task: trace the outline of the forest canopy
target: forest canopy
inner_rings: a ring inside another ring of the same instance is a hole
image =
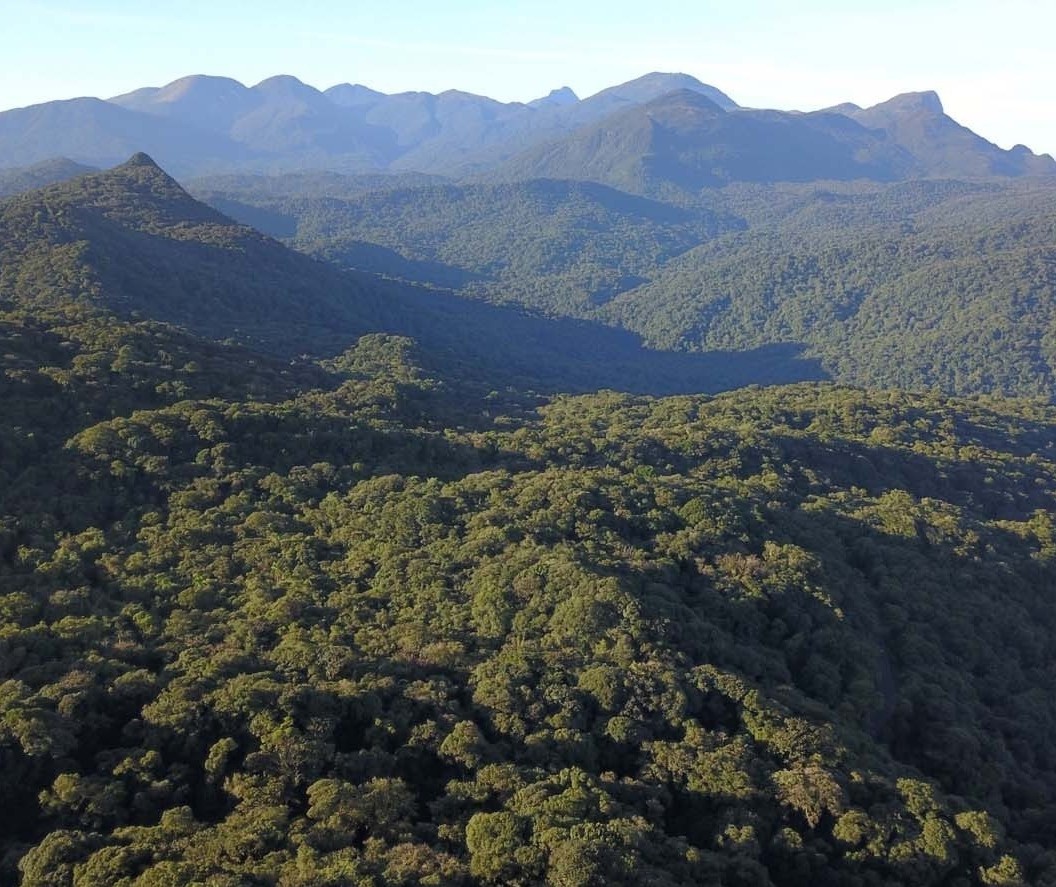
[[[663,397],[606,390],[584,393],[572,371],[607,355],[582,346],[579,362],[534,368],[535,341],[522,336],[513,373],[490,375],[502,348],[476,353],[466,345],[488,324],[413,338],[415,305],[451,319],[422,293],[411,298],[304,258],[195,202],[142,157],[109,176],[88,177],[0,205],[0,617],[0,882],[36,887],[476,885],[1056,885],[1056,410],[1048,400],[862,389],[816,381]]]

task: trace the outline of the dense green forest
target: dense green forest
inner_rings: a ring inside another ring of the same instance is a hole
[[[372,335],[324,367],[294,369],[157,328],[92,317],[46,332],[4,320],[4,454],[0,535],[4,877],[40,884],[1008,884],[1053,882],[1054,733],[1054,410],[1025,402],[956,401],[812,385],[656,400],[611,393],[545,400],[483,391],[430,372],[409,340]]]
[[[1056,410],[1046,398],[952,397],[813,382],[663,397],[588,388],[619,377],[640,391],[723,390],[811,364],[749,355],[657,354],[583,321],[552,321],[422,288],[344,272],[296,253],[192,200],[144,156],[120,168],[0,203],[0,864],[0,883],[81,887],[183,885],[744,885],[1056,885]],[[755,226],[761,193],[746,187],[720,208]],[[781,191],[790,230],[818,204],[808,192]],[[598,206],[608,191],[563,190],[577,207]],[[854,188],[835,204],[867,214]],[[1027,243],[1013,219],[1004,237]],[[949,186],[959,201],[976,186]]]
[[[777,345],[800,347],[832,380],[868,386],[1052,397],[1056,392],[1056,352],[1052,333],[1056,300],[1056,188],[1051,178],[976,181],[928,180],[883,185],[866,183],[734,184],[666,204],[584,182],[533,181],[509,184],[389,188],[325,199],[279,193],[252,180],[195,185],[196,193],[243,220],[262,227],[300,249],[340,265],[453,290],[462,296],[605,323],[640,334],[649,347],[685,353],[732,352]]]
[[[0,204],[0,306],[20,306],[36,312],[79,307],[114,312],[125,319],[166,321],[207,337],[234,342],[286,358],[333,356],[364,333],[389,332],[413,337],[466,376],[500,389],[509,386],[542,391],[584,391],[613,386],[644,393],[716,391],[739,385],[823,378],[816,361],[802,358],[795,346],[767,346],[736,353],[681,354],[644,348],[637,335],[587,320],[549,320],[523,309],[470,301],[432,286],[411,285],[386,276],[343,273],[330,264],[304,256],[194,200],[144,154],[112,170],[27,193]]]

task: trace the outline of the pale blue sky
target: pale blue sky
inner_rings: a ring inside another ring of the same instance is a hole
[[[478,0],[396,0],[387,3],[328,0],[229,2],[222,0],[179,0],[153,8],[141,0],[0,0],[4,45],[0,60],[0,109],[82,95],[106,97],[146,85],[161,85],[192,72],[226,75],[251,84],[276,73],[289,73],[321,89],[339,82],[360,82],[383,91],[463,89],[507,100],[528,100],[566,83],[583,96],[653,70],[684,71],[718,87],[748,106],[813,109],[849,100],[866,106],[907,90],[936,89],[953,117],[1006,148],[1020,141],[1039,151],[1056,152],[1056,103],[1052,98],[1056,67],[1056,5],[1048,0],[885,0],[881,2],[741,0],[637,0],[539,0],[501,3]]]

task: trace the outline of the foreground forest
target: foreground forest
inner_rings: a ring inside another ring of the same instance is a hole
[[[811,385],[655,400],[610,393],[538,401],[467,388],[428,369],[410,341],[371,335],[324,368],[292,372],[231,350],[96,316],[43,333],[9,316],[3,326],[5,426],[0,548],[4,877],[26,884],[970,884],[1056,883],[1054,641],[1054,410],[1025,402],[957,401]]]
[[[606,352],[647,370],[649,388],[709,381],[713,392],[747,379],[716,361],[673,366],[651,351],[592,351],[594,339],[487,305],[461,316],[437,293],[345,274],[303,257],[193,201],[144,156],[120,168],[0,203],[0,794],[0,882],[39,885],[305,885],[991,885],[1056,884],[1056,411],[1047,400],[870,391],[817,382],[658,398],[608,391],[586,393]]]

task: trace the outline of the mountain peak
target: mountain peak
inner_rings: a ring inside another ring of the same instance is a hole
[[[941,101],[936,91],[912,92],[900,94],[881,104],[874,106],[875,109],[883,109],[902,113],[925,112],[931,114],[944,114],[944,109]]]
[[[341,83],[324,90],[324,95],[336,104],[347,107],[363,106],[376,104],[387,97],[385,93],[370,88],[361,84]]]
[[[738,107],[737,103],[726,94],[688,74],[679,73],[652,72],[643,76],[622,84],[604,90],[585,100],[592,104],[603,103],[614,107],[630,104],[641,104],[680,90],[687,90],[704,95],[724,110],[730,110]]]
[[[564,86],[551,90],[547,96],[536,99],[527,103],[531,107],[537,107],[554,106],[559,107],[574,104],[579,102],[579,97],[569,86]]]
[[[291,75],[276,75],[260,82],[251,88],[253,92],[276,99],[310,96],[322,96],[322,92]]]
[[[210,94],[222,94],[234,92],[244,92],[247,88],[240,82],[231,78],[198,74],[187,76],[174,81],[161,88],[157,94],[157,100],[167,102],[177,101],[186,97],[195,92]]]
[[[120,165],[117,169],[148,169],[163,173],[164,172],[158,164],[145,152],[137,152],[130,157],[125,163]]]
[[[106,199],[112,203],[106,212],[126,213],[130,216],[150,215],[154,218],[177,218],[181,220],[214,221],[221,217],[214,210],[193,200],[178,182],[145,152],[137,152],[122,164],[88,177],[89,188],[83,189],[79,199],[91,201],[86,194],[108,194]]]

